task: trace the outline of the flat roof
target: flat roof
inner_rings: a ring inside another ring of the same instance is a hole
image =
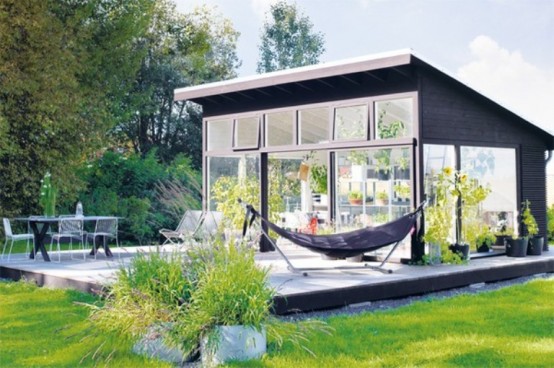
[[[551,147],[554,147],[554,138],[553,133],[546,130],[505,106],[494,99],[489,97],[480,91],[468,85],[441,68],[436,66],[420,56],[411,49],[403,49],[389,52],[373,54],[365,56],[318,64],[266,73],[188,87],[175,89],[174,94],[175,101],[204,99],[214,96],[221,96],[253,90],[261,90],[266,88],[289,84],[300,83],[307,81],[318,80],[322,81],[328,78],[357,73],[369,72],[387,68],[395,68],[416,63],[426,66],[450,78],[514,115],[520,118],[529,124],[552,137]]]
[[[304,81],[329,77],[340,75],[411,64],[413,52],[409,49],[405,49],[391,52],[375,54],[332,62],[318,64],[255,75],[183,88],[175,89],[174,94],[175,100],[189,100],[200,97],[205,97],[228,93],[272,86],[277,85]]]

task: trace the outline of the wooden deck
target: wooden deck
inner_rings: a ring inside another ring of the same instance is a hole
[[[275,314],[281,314],[341,307],[351,304],[411,296],[480,283],[494,282],[517,277],[554,272],[554,249],[539,256],[528,256],[524,258],[511,258],[500,256],[472,260],[466,265],[415,266],[393,263],[388,265],[394,272],[390,275],[367,269],[313,271],[307,276],[292,273],[286,268],[286,264],[276,252],[256,254],[256,259],[259,264],[270,268],[270,283],[278,290],[275,299]],[[113,251],[116,255],[113,260],[107,260],[100,254],[97,260],[71,260],[68,252],[63,253],[61,263],[29,260],[27,256],[20,254],[12,255],[11,263],[0,262],[0,277],[18,280],[22,278],[35,281],[40,286],[60,288],[73,288],[89,292],[97,291],[112,281],[117,270],[121,267],[128,264],[137,251],[149,252],[156,247],[131,247]],[[284,249],[296,267],[322,267],[353,266],[357,265],[344,261],[334,261],[322,260],[320,256],[295,246],[289,246]],[[121,251],[121,260],[116,254]],[[170,252],[171,248],[161,249]]]

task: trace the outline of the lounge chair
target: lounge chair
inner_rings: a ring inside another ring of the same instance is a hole
[[[173,244],[177,244],[181,242],[188,237],[193,237],[197,231],[201,223],[203,216],[203,212],[199,210],[187,210],[183,216],[175,230],[165,229],[158,230],[160,234],[166,238],[162,245],[164,245],[168,243]]]

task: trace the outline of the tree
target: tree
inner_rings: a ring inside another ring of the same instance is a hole
[[[36,212],[41,177],[49,170],[61,193],[74,194],[80,185],[74,170],[88,154],[105,142],[105,131],[114,123],[120,96],[125,95],[139,62],[138,55],[130,53],[132,41],[146,30],[153,0],[92,0],[88,1],[66,0],[0,0],[0,93],[0,168],[0,212],[5,215]]]
[[[207,7],[198,8],[189,14],[180,14],[175,9],[175,5],[167,1],[159,1],[156,5],[153,19],[148,33],[136,43],[135,48],[148,50],[141,61],[141,66],[136,76],[134,88],[127,98],[128,119],[120,123],[114,133],[118,138],[121,145],[129,144],[135,152],[145,155],[155,148],[162,161],[169,162],[179,153],[184,153],[191,157],[194,167],[201,167],[202,132],[201,127],[201,110],[199,106],[185,101],[174,101],[174,89],[209,82],[236,77],[235,70],[240,64],[236,55],[236,41],[239,35],[232,27],[231,23]]]
[[[313,26],[309,18],[298,11],[295,5],[288,4],[282,0],[270,6],[270,15],[271,19],[265,21],[262,32],[260,49],[260,59],[257,65],[257,72],[262,73],[314,64],[318,63],[320,57],[325,50],[324,45],[324,37],[322,33],[313,31]]]

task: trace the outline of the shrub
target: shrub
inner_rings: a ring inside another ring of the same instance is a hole
[[[547,211],[548,224],[547,225],[547,234],[548,238],[550,241],[554,241],[554,205],[552,205]]]

